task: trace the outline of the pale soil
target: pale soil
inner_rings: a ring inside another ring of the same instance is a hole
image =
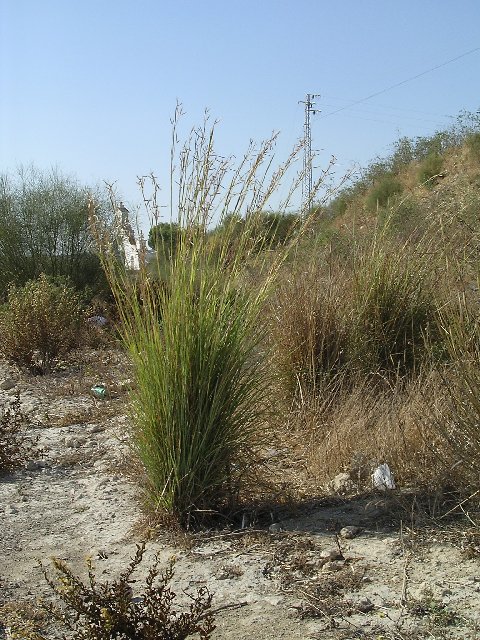
[[[298,508],[295,518],[284,510],[272,518],[281,521],[273,532],[257,523],[243,531],[213,532],[191,538],[189,545],[173,543],[174,537],[162,533],[148,545],[145,568],[155,552],[165,561],[176,555],[175,591],[190,590],[206,585],[213,595],[213,609],[217,609],[215,639],[345,639],[480,638],[480,573],[478,532],[467,519],[454,523],[443,520],[436,523],[418,517],[418,510],[403,508],[413,501],[399,490],[387,496],[380,494],[347,499],[337,498]],[[0,393],[0,405],[11,401],[17,392],[29,421],[29,435],[36,436],[42,451],[16,472],[0,477],[0,603],[31,602],[50,593],[38,565],[40,559],[47,564],[52,555],[63,559],[84,576],[86,556],[93,557],[100,581],[124,570],[143,534],[137,487],[122,474],[127,419],[125,389],[128,385],[128,373],[120,354],[100,352],[74,367],[68,366],[57,374],[35,378],[1,363],[0,381],[12,376],[16,387]],[[95,382],[106,382],[112,396],[104,401],[95,400],[88,390]],[[350,540],[337,535],[346,524],[360,526],[360,532]],[[324,564],[327,551],[341,553],[340,559]]]

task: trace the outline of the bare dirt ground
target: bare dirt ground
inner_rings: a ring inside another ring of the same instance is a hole
[[[251,638],[344,640],[358,638],[405,640],[417,638],[480,638],[480,530],[466,517],[453,521],[448,518],[435,521],[427,517],[418,500],[400,488],[396,491],[351,497],[332,496],[297,505],[295,512],[281,509],[271,515],[271,525],[257,522],[238,530],[213,531],[190,537],[187,545],[162,532],[148,544],[145,569],[156,552],[166,563],[173,554],[176,558],[173,588],[179,595],[206,585],[212,594],[216,625],[214,639],[233,640]],[[145,533],[136,486],[122,474],[122,461],[126,451],[128,369],[120,353],[100,351],[84,357],[48,376],[33,377],[0,362],[0,382],[10,380],[0,392],[0,407],[12,402],[17,395],[28,421],[28,436],[38,439],[36,452],[20,470],[0,477],[0,638],[12,637],[7,609],[51,595],[38,562],[48,564],[51,556],[65,559],[79,575],[85,576],[85,557],[93,558],[99,580],[107,579],[123,571]],[[91,385],[103,381],[111,394],[106,400],[96,400],[90,392]],[[48,637],[60,637],[53,628]]]

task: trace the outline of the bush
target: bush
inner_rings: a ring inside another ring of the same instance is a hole
[[[170,259],[175,256],[181,235],[181,228],[177,223],[171,222],[173,223],[159,223],[150,228],[148,242],[150,247],[158,252],[162,252],[167,259]]]
[[[418,177],[420,184],[424,184],[429,187],[433,186],[437,183],[440,176],[443,164],[443,160],[442,156],[435,152],[431,152],[422,163],[418,173]]]
[[[263,247],[269,249],[273,249],[288,242],[294,233],[299,221],[298,216],[290,213],[274,212],[263,212],[259,214],[257,223],[259,226],[259,239]]]
[[[72,288],[65,284],[57,283],[42,275],[38,279],[30,281],[22,288],[10,287],[7,302],[0,317],[3,340],[2,349],[4,355],[10,361],[26,367],[33,372],[43,373],[49,371],[54,360],[79,345],[83,319],[78,296]]]
[[[387,175],[383,176],[373,189],[367,199],[367,206],[372,210],[376,209],[379,207],[384,207],[388,205],[390,199],[397,194],[402,193],[403,187],[399,180],[392,175]]]
[[[63,561],[54,558],[53,562],[56,573],[56,580],[49,577],[44,568],[44,575],[49,585],[64,606],[48,603],[42,604],[53,619],[63,623],[66,628],[73,632],[72,640],[183,640],[195,634],[202,640],[208,640],[215,628],[211,606],[212,597],[206,588],[201,588],[186,611],[182,612],[172,609],[176,596],[169,585],[173,576],[173,563],[160,575],[157,558],[147,573],[144,592],[134,598],[131,589],[132,575],[142,560],[146,544],[137,545],[137,553],[123,574],[112,582],[97,583],[91,562],[88,562],[88,583],[83,583]],[[159,576],[159,585],[154,584]]]
[[[422,209],[421,203],[411,196],[407,198],[402,198],[399,203],[395,202],[388,209],[384,209],[379,212],[379,218],[385,229],[390,234],[398,237],[402,240],[417,240],[426,232],[427,224],[425,213]]]

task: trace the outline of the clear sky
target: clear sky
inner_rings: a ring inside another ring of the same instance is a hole
[[[355,163],[365,164],[376,155],[385,155],[397,137],[427,135],[450,124],[461,110],[475,111],[479,108],[480,34],[480,1],[474,0],[233,0],[0,0],[0,172],[14,170],[17,165],[33,163],[42,170],[54,166],[88,184],[114,180],[127,203],[140,202],[135,176],[153,171],[163,176],[169,161],[170,118],[179,99],[186,112],[185,126],[200,122],[206,106],[219,121],[217,140],[220,153],[241,155],[251,138],[259,141],[279,129],[278,159],[284,158],[303,130],[305,93],[318,93],[317,106],[322,113],[312,118],[313,149],[319,150],[322,163],[334,154],[342,172]],[[436,67],[440,67],[368,100],[330,115],[339,109]]]

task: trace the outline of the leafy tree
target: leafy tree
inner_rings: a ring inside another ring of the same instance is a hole
[[[150,230],[148,239],[148,243],[150,247],[158,251],[163,251],[166,257],[170,259],[175,256],[181,235],[181,228],[179,224],[172,222],[168,223],[164,222],[153,226]]]
[[[62,175],[58,171],[42,172],[32,167],[19,169],[15,175],[4,174],[0,176],[0,296],[5,296],[9,284],[20,286],[44,273],[53,277],[63,276],[68,278],[76,288],[81,289],[88,286],[94,289],[106,285],[89,228],[87,204],[92,190],[79,184],[75,179]],[[101,205],[98,210],[99,215],[106,218],[107,206]],[[101,203],[102,198],[95,194]]]

